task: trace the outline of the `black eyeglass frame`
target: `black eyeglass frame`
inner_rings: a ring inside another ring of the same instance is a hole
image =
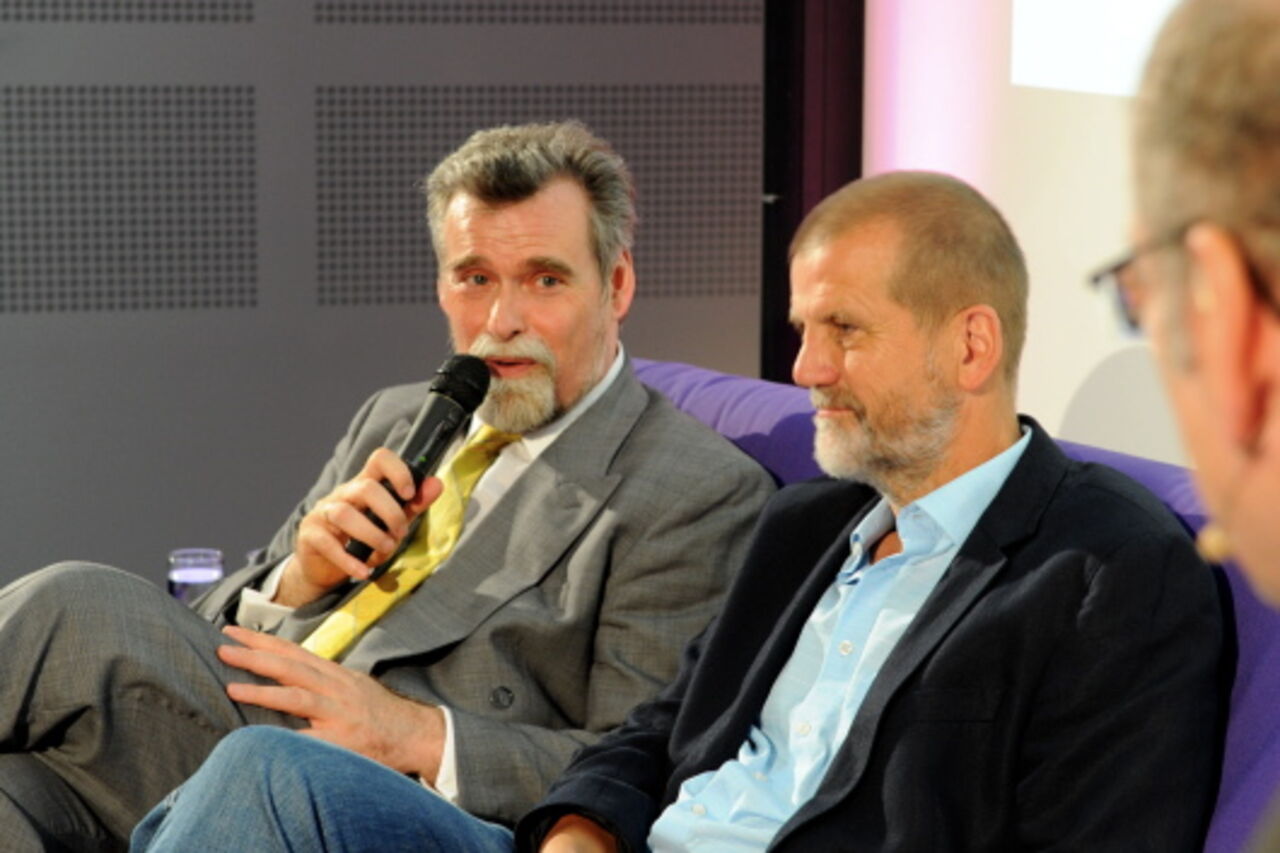
[[[1125,288],[1121,278],[1125,270],[1138,260],[1141,256],[1178,245],[1195,222],[1185,224],[1135,246],[1113,261],[1108,263],[1091,273],[1086,280],[1095,291],[1109,288],[1112,292],[1115,308],[1127,330],[1136,333],[1141,331],[1139,320],[1133,306],[1127,298]]]
[[[1099,268],[1088,276],[1088,283],[1094,289],[1110,288],[1113,292],[1116,310],[1127,329],[1136,333],[1141,331],[1139,320],[1133,306],[1127,298],[1125,288],[1121,278],[1125,270],[1145,254],[1179,245],[1189,230],[1201,220],[1193,220],[1130,249],[1119,258]],[[1280,317],[1280,298],[1268,288],[1264,279],[1240,238],[1236,236],[1244,258],[1251,287],[1257,296],[1275,316]]]

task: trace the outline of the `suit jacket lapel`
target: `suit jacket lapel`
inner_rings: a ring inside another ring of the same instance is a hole
[[[380,661],[430,652],[464,639],[483,621],[518,594],[539,582],[555,565],[600,511],[617,487],[621,477],[609,472],[613,457],[647,406],[647,395],[628,367],[608,391],[529,466],[476,529],[469,533],[437,573],[368,630],[342,662],[349,666],[367,671]]]
[[[873,683],[816,796],[804,805],[780,831],[774,843],[785,835],[787,830],[835,806],[852,791],[865,769],[882,715],[898,691],[977,601],[1006,564],[1009,547],[1034,534],[1045,509],[1067,469],[1067,459],[1034,420],[1024,417],[1022,421],[1034,431],[1024,454],[893,651]]]

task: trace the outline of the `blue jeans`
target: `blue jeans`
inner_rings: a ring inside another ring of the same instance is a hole
[[[409,778],[360,755],[283,728],[252,725],[227,734],[193,777],[154,808],[134,830],[130,849],[137,851],[370,851],[509,853],[515,848],[509,829],[480,820],[453,806]]]

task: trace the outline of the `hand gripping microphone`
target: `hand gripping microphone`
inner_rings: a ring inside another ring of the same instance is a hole
[[[411,470],[415,489],[435,470],[446,450],[470,415],[479,405],[487,393],[490,377],[488,367],[482,359],[468,355],[453,355],[443,363],[430,383],[427,398],[398,453]],[[365,562],[374,550],[363,542],[353,539],[346,544],[345,552]],[[405,501],[401,500],[388,480],[384,479],[380,482],[403,507]],[[387,526],[374,514],[367,509],[364,515],[385,531]],[[372,578],[381,573],[375,571]]]

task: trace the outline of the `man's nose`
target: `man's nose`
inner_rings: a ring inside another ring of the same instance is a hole
[[[486,331],[494,338],[501,341],[511,340],[525,330],[524,308],[522,298],[517,288],[501,285],[497,289],[490,306],[486,324]]]
[[[794,362],[792,371],[793,381],[798,385],[809,388],[830,386],[839,380],[838,363],[831,351],[832,347],[819,341],[816,335],[806,332],[801,335],[801,345]]]

